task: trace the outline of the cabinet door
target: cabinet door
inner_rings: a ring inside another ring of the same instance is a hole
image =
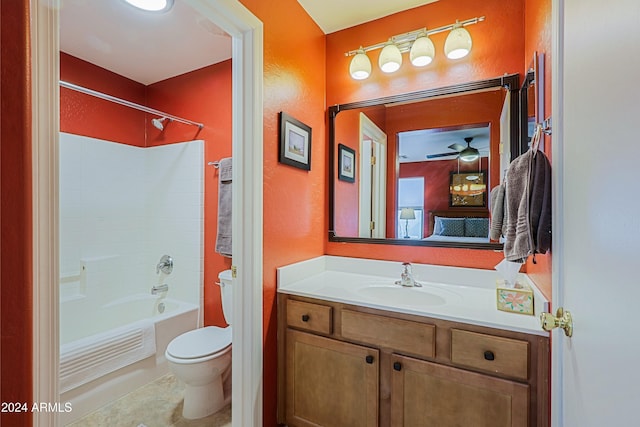
[[[527,427],[529,416],[529,386],[515,382],[397,355],[392,355],[391,426],[424,427]]]
[[[378,425],[378,401],[379,355],[378,350],[288,329],[286,337],[287,348],[286,355],[286,413],[287,423],[292,426],[363,427],[374,427]]]

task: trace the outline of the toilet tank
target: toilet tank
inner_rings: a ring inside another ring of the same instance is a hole
[[[223,313],[227,324],[231,325],[232,321],[233,306],[232,289],[233,289],[232,282],[232,272],[229,268],[229,270],[225,270],[219,273],[219,284],[221,288],[221,292]]]

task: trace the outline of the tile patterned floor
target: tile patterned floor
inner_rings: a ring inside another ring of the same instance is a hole
[[[208,417],[196,420],[187,420],[182,417],[183,395],[184,386],[171,374],[167,374],[159,379],[136,390],[69,425],[69,427],[187,427],[231,427],[231,405],[226,406],[219,412]]]

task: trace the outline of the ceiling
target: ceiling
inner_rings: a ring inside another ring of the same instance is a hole
[[[173,8],[168,13],[149,13],[137,9],[120,0],[65,0],[60,10],[60,47],[61,51],[146,85],[150,84],[229,59],[232,51],[231,39],[225,32],[180,0],[176,1]]]
[[[165,13],[152,13],[140,11],[121,0],[64,0],[60,9],[60,45],[63,52],[99,66],[138,82],[147,85],[229,59],[232,51],[231,38],[217,26],[197,13],[181,0],[176,0],[173,8]],[[297,0],[324,32],[329,33],[383,17],[403,10],[431,3],[436,0]]]
[[[481,157],[489,157],[490,131],[489,125],[480,127],[461,129],[429,129],[403,132],[399,133],[399,163],[418,162],[455,159],[458,154],[453,154],[449,156],[432,159],[427,159],[426,155],[455,152],[448,146],[455,143],[466,147],[465,137],[473,137],[470,146],[479,150]]]
[[[439,0],[297,0],[322,30],[327,34],[390,15],[404,10],[413,8],[438,1]]]

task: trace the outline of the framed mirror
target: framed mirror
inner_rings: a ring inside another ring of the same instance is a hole
[[[526,71],[523,83],[520,90],[521,130],[521,145],[520,149],[522,153],[527,150],[534,133],[536,125],[544,122],[544,54],[540,53],[534,52],[533,57]],[[540,150],[544,151],[544,138],[541,138],[539,148]]]
[[[511,159],[520,154],[520,131],[519,74],[512,74],[495,78],[358,102],[331,106],[328,111],[329,133],[329,240],[336,242],[367,243],[502,250],[502,243],[488,240],[490,214],[490,190],[499,183]],[[340,179],[345,164],[352,165],[347,172],[353,175],[353,180]]]

